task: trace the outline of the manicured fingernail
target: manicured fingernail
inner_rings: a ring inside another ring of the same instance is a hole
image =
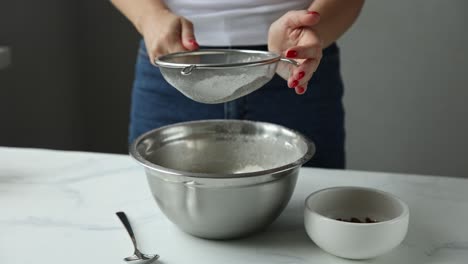
[[[297,94],[301,95],[305,93],[305,88],[301,86],[299,86],[295,88]]]
[[[305,76],[305,72],[304,71],[300,71],[302,72],[299,72],[298,77],[299,80],[303,78]]]
[[[198,44],[195,39],[190,39],[189,42],[190,43],[193,45],[198,46]]]
[[[286,57],[291,58],[295,58],[298,54],[297,55],[297,51],[294,50],[290,50],[286,53]]]
[[[319,16],[321,15],[317,12],[315,11],[314,11],[308,11],[308,14]]]
[[[295,79],[292,83],[292,87],[290,88],[293,88],[297,86],[299,82],[296,80]]]

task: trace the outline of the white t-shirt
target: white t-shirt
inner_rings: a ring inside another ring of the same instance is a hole
[[[171,11],[190,20],[194,25],[195,35],[199,44],[205,46],[233,46],[262,45],[267,43],[268,29],[272,23],[288,11],[293,10],[306,10],[310,5],[313,0],[164,0]]]

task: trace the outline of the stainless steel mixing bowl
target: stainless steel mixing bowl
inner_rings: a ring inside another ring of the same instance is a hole
[[[148,183],[155,200],[164,214],[182,230],[195,236],[211,239],[228,239],[244,236],[267,227],[280,214],[287,204],[294,190],[300,167],[313,156],[315,149],[313,143],[297,132],[275,124],[235,120],[205,120],[176,124],[153,130],[137,138],[130,146],[130,155],[145,167]]]

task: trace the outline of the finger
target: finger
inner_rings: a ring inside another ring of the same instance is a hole
[[[187,50],[183,45],[181,41],[182,40],[175,40],[168,42],[166,45],[168,52],[165,53],[174,53],[178,52],[187,51]]]
[[[284,17],[283,15],[284,22],[288,27],[295,28],[309,26],[313,26],[319,23],[320,19],[320,15],[318,12],[312,11],[302,10],[298,10],[300,11],[289,11]]]
[[[291,88],[295,88],[299,86],[305,86],[309,81],[312,77],[313,74],[316,70],[318,66],[318,60],[314,59],[308,59],[303,62],[299,66],[294,68],[291,72],[290,78],[288,80],[288,86]]]
[[[299,80],[298,80],[294,78],[289,78],[287,84],[289,88],[294,88],[298,86],[299,84]]]
[[[305,61],[292,73],[292,76],[298,80],[298,85],[304,85],[309,82],[313,75],[316,71],[319,65],[320,61],[321,60],[313,59],[309,59]]]
[[[150,46],[152,47],[147,49],[150,60],[153,65],[156,65],[155,60],[159,57],[167,54],[184,51],[188,50],[184,48],[181,43],[180,39],[176,38],[169,38],[164,41],[155,42],[155,43]]]
[[[312,58],[321,59],[322,55],[322,47],[319,40],[316,41],[312,41],[310,44],[303,46],[297,46],[291,47],[286,50],[284,54],[287,58],[291,58],[308,59]]]
[[[298,66],[288,65],[289,73],[287,78],[285,78],[287,81],[287,86],[290,88],[295,88],[299,83],[300,78],[298,78],[298,74],[295,74],[295,68],[299,67],[300,65]]]
[[[189,21],[185,19],[182,19],[181,24],[182,29],[181,36],[182,40],[182,44],[186,49],[191,50],[195,50],[199,48],[199,46],[195,38],[193,26],[193,24]]]
[[[183,33],[182,25],[180,25],[180,29],[179,29],[178,33],[172,32],[167,32],[169,33],[163,35],[161,39],[160,37],[159,43],[158,43],[161,48],[161,49],[165,49],[167,50],[166,54],[168,53],[172,53],[185,51],[189,50],[183,45],[182,35]]]
[[[155,61],[156,58],[166,53],[165,52],[159,45],[156,45],[156,43],[152,43],[148,41],[145,38],[145,44],[149,60],[151,61],[149,62],[155,66],[156,66]]]
[[[302,85],[295,87],[295,90],[296,94],[300,95],[304,94],[307,90],[307,84],[308,86],[307,82],[305,85]]]

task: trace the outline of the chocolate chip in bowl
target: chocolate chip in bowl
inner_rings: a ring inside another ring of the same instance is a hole
[[[360,219],[356,217],[352,217],[348,219],[346,218],[336,218],[336,220],[340,221],[356,223],[376,223],[379,221],[369,218],[371,217],[365,217],[364,220],[360,220]]]
[[[398,246],[403,240],[406,235],[409,221],[409,210],[406,204],[400,199],[392,194],[375,189],[358,187],[334,187],[312,193],[305,201],[304,222],[307,233],[317,246],[329,253],[343,258],[354,259],[364,259],[373,258],[388,252]]]

